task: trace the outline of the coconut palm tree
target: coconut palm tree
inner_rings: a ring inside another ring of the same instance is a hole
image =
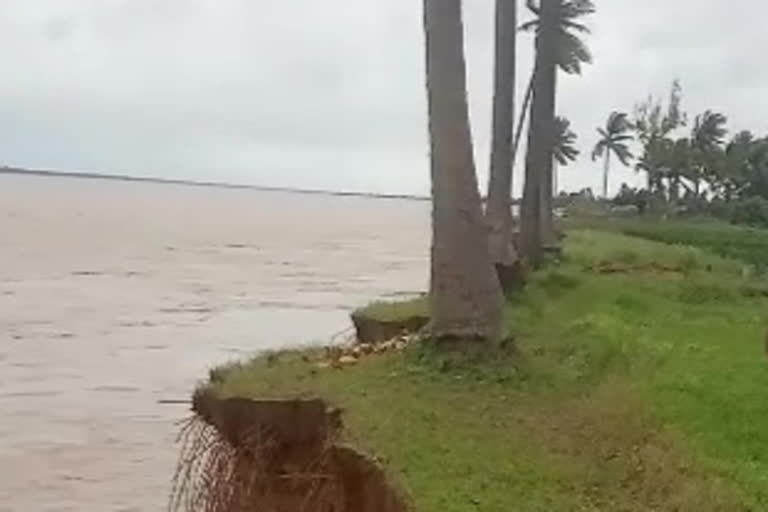
[[[608,198],[608,180],[610,168],[610,160],[611,154],[614,154],[624,166],[628,166],[633,156],[627,144],[634,138],[631,132],[632,126],[626,113],[614,111],[609,116],[604,127],[597,128],[600,138],[593,149],[592,156],[593,161],[600,157],[604,157],[603,188],[603,197]]]
[[[513,163],[512,148],[514,113],[516,50],[517,0],[496,0],[495,52],[492,137],[486,216],[489,227],[489,245],[492,260],[497,268],[502,288],[505,294],[511,292],[520,279],[514,279],[515,269],[519,268],[517,254],[512,241],[512,223],[511,204]]]
[[[713,174],[713,161],[717,158],[717,154],[722,148],[727,131],[725,127],[728,119],[722,114],[707,110],[703,114],[696,116],[691,133],[690,144],[691,155],[693,164],[689,169],[687,177],[693,182],[695,196],[700,197],[702,181],[711,178]]]
[[[574,32],[582,34],[590,34],[589,28],[575,20],[594,12],[594,6],[591,1],[562,1],[562,13],[559,25],[559,36],[557,63],[559,69],[567,74],[581,74],[583,64],[592,64],[592,56],[587,46]],[[519,118],[513,148],[513,161],[518,149],[523,125],[528,112],[533,92],[535,69],[531,74]],[[540,8],[533,0],[527,0],[527,7],[534,14],[535,18],[521,25],[518,30],[538,33]]]
[[[531,108],[522,214],[521,243],[524,254],[532,264],[538,264],[542,255],[542,235],[553,231],[552,207],[553,153],[555,128],[556,82],[558,65],[566,71],[577,72],[581,70],[581,63],[591,60],[587,48],[574,32],[588,32],[587,28],[576,21],[583,16],[595,12],[592,0],[527,0],[528,7],[537,18],[523,25],[522,30],[535,30],[536,57],[534,67]]]
[[[463,27],[460,0],[423,0],[424,28],[426,40],[426,73],[431,161],[431,176],[433,193],[430,304],[432,334],[437,339],[485,340],[498,338],[501,331],[502,294],[489,255],[485,223],[475,170],[469,121],[466,87],[466,68],[463,50]]]

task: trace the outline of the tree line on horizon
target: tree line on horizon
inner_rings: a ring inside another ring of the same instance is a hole
[[[768,226],[768,135],[760,137],[747,130],[736,130],[729,138],[728,119],[725,114],[709,109],[691,117],[682,109],[682,88],[679,81],[674,80],[666,103],[653,95],[634,107],[634,117],[628,127],[635,135],[641,147],[641,152],[636,160],[635,170],[646,174],[646,185],[638,189],[623,184],[613,202],[620,204],[637,206],[641,212],[656,211],[691,214],[709,214],[735,223]]]

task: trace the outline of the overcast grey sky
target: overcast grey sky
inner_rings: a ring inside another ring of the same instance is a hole
[[[0,5],[0,162],[31,167],[82,170],[300,187],[427,194],[428,183],[421,1],[414,0],[3,0]],[[768,44],[768,4],[762,0],[642,0],[596,0],[598,12],[590,22],[594,32],[588,39],[596,60],[582,77],[561,79],[558,111],[572,120],[583,154],[578,163],[562,171],[560,182],[566,189],[600,186],[600,167],[588,158],[596,130],[612,108],[628,110],[651,91],[664,95],[675,76],[683,80],[685,108],[692,114],[710,107],[727,113],[730,127],[768,133],[768,69],[762,56]],[[486,179],[490,118],[493,0],[464,0],[472,123],[480,182]],[[531,65],[531,39],[525,34],[520,41],[519,90],[524,88]],[[611,181],[614,188],[624,180],[640,181],[633,171],[616,168]]]

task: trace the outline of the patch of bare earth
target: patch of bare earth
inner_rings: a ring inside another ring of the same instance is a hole
[[[574,492],[580,494],[591,509],[630,512],[650,511],[703,512],[750,510],[740,505],[735,492],[720,478],[705,472],[693,464],[683,448],[684,442],[666,430],[648,413],[644,404],[628,387],[620,383],[603,386],[588,397],[580,397],[552,407],[540,408],[523,421],[529,433],[551,451],[561,466],[568,469],[568,484]]]
[[[190,512],[250,512],[255,511],[286,512],[403,512],[408,510],[406,502],[389,482],[383,470],[373,461],[350,447],[337,444],[342,427],[340,410],[328,408],[323,400],[279,400],[261,401],[237,398],[219,399],[208,392],[196,393],[193,402],[194,416],[184,428],[182,435],[183,446],[171,499],[171,510]]]

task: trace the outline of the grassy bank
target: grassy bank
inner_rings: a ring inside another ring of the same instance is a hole
[[[761,341],[765,326],[764,284],[743,275],[744,264],[694,247],[668,245],[614,233],[576,231],[569,236],[563,265],[537,274],[525,291],[510,304],[507,317],[516,344],[474,354],[449,353],[422,342],[399,353],[370,356],[343,370],[316,367],[310,351],[266,355],[251,361],[215,370],[207,386],[222,396],[275,397],[319,395],[344,408],[349,441],[380,457],[399,484],[407,490],[417,511],[643,511],[647,510],[728,511],[768,509],[768,409],[764,405],[768,374]]]

